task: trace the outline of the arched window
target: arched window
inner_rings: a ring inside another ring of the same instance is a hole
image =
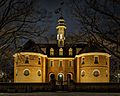
[[[85,64],[85,57],[81,57],[81,64]]]
[[[72,56],[73,55],[72,50],[72,48],[70,48],[69,51],[69,55]]]
[[[24,75],[27,76],[31,73],[30,72],[29,69],[25,69],[23,72]]]
[[[62,56],[63,54],[63,49],[61,47],[59,50],[59,55]]]
[[[39,56],[38,60],[38,64],[41,64],[41,60]]]
[[[54,54],[54,49],[52,47],[50,50],[50,55],[53,56]]]
[[[94,64],[98,64],[99,62],[99,61],[98,58],[99,60],[98,56],[94,56]]]

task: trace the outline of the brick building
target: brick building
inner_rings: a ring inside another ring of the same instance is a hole
[[[57,30],[57,43],[55,44],[36,44],[34,41],[30,40],[24,45],[20,52],[14,54],[14,82],[23,82],[46,83],[52,81],[50,80],[55,80],[57,85],[61,83],[66,84],[68,80],[73,81],[79,83],[88,82],[92,83],[99,82],[109,82],[110,76],[110,71],[109,69],[110,63],[109,61],[110,55],[104,51],[104,48],[100,47],[98,44],[94,43],[88,44],[84,43],[74,44],[66,44],[65,41],[65,36],[66,26],[63,17],[60,17],[58,21],[58,24],[56,28]]]

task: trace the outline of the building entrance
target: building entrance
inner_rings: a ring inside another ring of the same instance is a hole
[[[59,85],[63,85],[63,79],[64,81],[63,76],[63,75],[64,74],[60,73],[58,75],[58,83]]]

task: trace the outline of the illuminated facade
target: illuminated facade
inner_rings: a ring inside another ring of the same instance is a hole
[[[66,26],[63,17],[60,17],[58,21],[58,24],[56,28],[57,30],[57,44],[37,44],[31,40],[26,43],[21,50],[22,51],[15,54],[14,55],[14,82],[23,82],[46,83],[52,81],[50,80],[55,80],[57,85],[58,84],[62,83],[65,84],[69,81],[73,81],[79,83],[90,82],[88,83],[105,82],[109,82],[110,77],[110,73],[109,69],[110,63],[109,61],[110,55],[104,51],[101,47],[94,43],[90,44],[81,43],[79,44],[65,44],[65,34]]]

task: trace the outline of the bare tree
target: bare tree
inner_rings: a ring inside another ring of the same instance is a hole
[[[86,37],[91,38],[101,46],[103,46],[108,52],[112,54],[119,59],[120,59],[120,14],[119,10],[120,8],[120,4],[119,0],[72,0],[71,7],[72,5],[72,12],[75,18],[79,23],[81,27],[82,32],[87,33],[85,36]]]
[[[81,39],[81,35],[83,40],[84,39],[86,41],[92,40],[97,43],[104,48],[108,52],[112,55],[111,62],[111,68],[110,66],[111,72],[111,81],[116,82],[117,82],[116,78],[119,79],[120,67],[120,1],[118,0],[71,0],[71,2],[70,6],[72,10],[73,17],[74,17],[78,24],[76,25],[79,25],[80,29],[73,38],[77,41],[80,39]],[[83,33],[85,35],[82,35]],[[75,37],[77,38],[74,38]]]
[[[33,39],[37,41],[43,39],[45,40],[47,37],[46,33],[49,29],[49,25],[44,22],[48,21],[51,15],[46,9],[40,8],[36,8],[37,0],[0,0],[0,65],[3,70],[6,70],[6,68],[12,68],[13,66],[13,64],[12,57],[15,52],[18,51],[18,50],[22,43],[22,46],[24,42],[29,39]],[[40,39],[37,39],[38,38]]]

